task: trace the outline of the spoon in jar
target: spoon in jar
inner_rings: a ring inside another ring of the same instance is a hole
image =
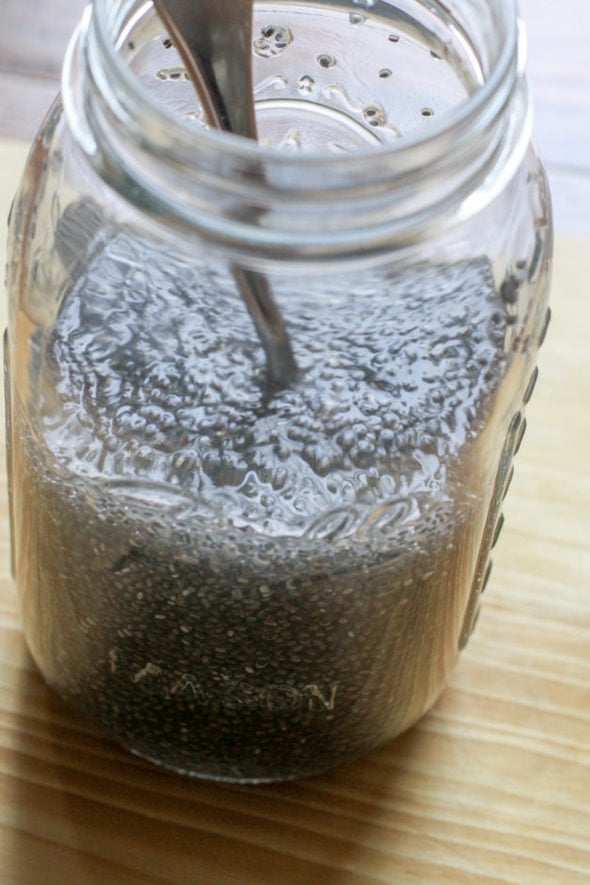
[[[253,82],[251,58],[253,0],[153,0],[157,12],[173,41],[196,91],[210,125],[215,128],[257,140],[257,129],[253,95]],[[284,320],[274,299],[268,279],[262,274],[233,264],[232,271],[239,291],[251,316],[265,352],[267,369],[266,392],[268,397],[293,384],[297,375],[297,368]]]

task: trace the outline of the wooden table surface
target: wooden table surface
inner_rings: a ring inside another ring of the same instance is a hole
[[[9,545],[3,473],[0,494],[0,885],[85,885],[89,883],[365,883],[590,883],[590,316],[586,275],[590,269],[590,4],[585,0],[520,0],[530,39],[530,73],[537,100],[537,137],[548,164],[556,207],[557,239],[552,328],[541,358],[541,380],[529,412],[529,428],[506,509],[507,525],[500,543],[481,621],[447,689],[431,713],[412,731],[365,759],[308,782],[256,788],[226,787],[186,780],[153,768],[123,752],[70,712],[48,690],[34,668],[24,646],[8,564]],[[3,223],[25,154],[24,140],[31,138],[57,86],[62,50],[84,4],[79,0],[0,0],[0,216]],[[3,264],[4,233],[0,226],[0,260]]]

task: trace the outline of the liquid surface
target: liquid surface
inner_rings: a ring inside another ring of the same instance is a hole
[[[358,508],[359,518],[390,499],[433,491],[443,494],[456,457],[485,414],[486,396],[495,386],[502,363],[504,316],[485,261],[444,268],[425,268],[406,277],[352,293],[326,284],[322,296],[296,297],[284,292],[287,321],[301,370],[300,382],[264,406],[261,395],[262,360],[249,317],[237,300],[230,277],[199,276],[198,270],[166,268],[166,255],[142,255],[130,239],[121,234],[65,300],[56,329],[43,345],[40,419],[42,432],[51,455],[74,475],[174,487],[185,497],[185,506],[265,535],[299,535],[309,530],[316,517],[334,507]]]
[[[252,39],[252,59],[257,122],[262,143],[275,149],[299,152],[328,151],[338,153],[395,143],[398,139],[430,126],[432,117],[438,117],[465,100],[483,82],[483,74],[473,48],[466,43],[460,27],[421,3],[410,14],[394,3],[352,4],[338,1],[319,4],[283,3],[255,3]],[[144,15],[136,18],[121,40],[121,51],[153,97],[200,127],[207,126],[207,118],[195,95],[194,88],[172,41],[161,35],[161,25],[147,6]]]

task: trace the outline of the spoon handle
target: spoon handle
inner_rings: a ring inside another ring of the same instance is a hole
[[[297,377],[297,367],[288,333],[281,313],[274,299],[268,279],[265,275],[233,265],[232,272],[240,293],[253,321],[265,353],[267,374],[266,380],[265,397],[267,401],[280,391],[294,384]]]
[[[189,74],[211,126],[257,140],[257,130],[253,94],[252,51],[251,47],[253,0],[154,0],[155,8],[173,40]],[[267,279],[264,275],[232,265],[232,272],[241,296],[251,316],[266,356],[267,377],[265,394],[267,399],[296,381],[297,368],[287,329]]]
[[[257,129],[253,98],[252,57],[251,45],[253,0],[153,0],[160,17],[171,35],[188,71],[211,126],[257,140]]]

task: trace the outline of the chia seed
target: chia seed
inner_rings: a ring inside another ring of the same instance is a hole
[[[414,723],[436,699],[455,660],[462,617],[470,590],[486,505],[481,496],[476,453],[504,368],[505,312],[485,258],[443,267],[423,266],[354,295],[328,283],[320,300],[316,291],[284,311],[302,372],[301,381],[263,407],[259,390],[265,362],[230,280],[167,264],[166,255],[143,254],[132,239],[121,233],[66,296],[55,324],[38,342],[29,403],[15,404],[13,458],[18,578],[29,645],[47,681],[113,737],[138,754],[180,771],[211,778],[248,781],[283,779],[318,773],[370,749]]]

